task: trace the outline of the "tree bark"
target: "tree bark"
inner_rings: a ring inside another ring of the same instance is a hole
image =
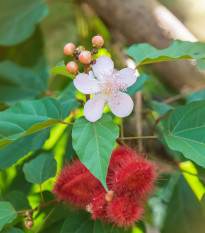
[[[154,0],[85,0],[96,12],[101,19],[111,28],[119,30],[127,40],[128,44],[140,43],[145,42],[150,44],[159,49],[163,49],[169,46],[172,41],[176,39],[191,41],[198,41],[188,30],[171,12]],[[186,87],[193,89],[197,88],[205,84],[205,73],[197,68],[195,66],[193,61],[183,60],[185,61],[177,61],[158,63],[152,65],[155,71],[157,71],[161,76],[171,87],[177,91],[179,91]]]

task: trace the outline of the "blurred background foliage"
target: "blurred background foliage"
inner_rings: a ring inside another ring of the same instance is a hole
[[[71,79],[61,75],[53,75],[48,72],[64,59],[65,65],[70,59],[63,54],[63,46],[70,41],[77,45],[82,45],[88,49],[92,49],[91,38],[98,33],[105,38],[105,47],[100,50],[100,55],[112,56],[117,68],[122,68],[125,64],[122,55],[119,51],[119,45],[124,50],[127,46],[123,39],[118,46],[110,32],[103,22],[89,6],[78,1],[64,0],[50,0],[46,2],[39,0],[30,8],[20,9],[21,17],[10,18],[11,22],[1,22],[0,39],[0,109],[4,110],[18,101],[25,99],[36,99],[44,96],[55,95],[69,85]],[[154,196],[150,198],[148,205],[144,223],[140,223],[137,227],[133,229],[132,233],[156,232],[169,233],[203,233],[205,228],[205,200],[203,196],[205,192],[205,170],[192,162],[188,162],[180,153],[171,151],[161,142],[148,142],[147,153],[150,158],[159,161],[161,173]],[[54,154],[57,161],[57,171],[59,172],[65,160],[70,161],[76,156],[71,144],[71,127],[67,125],[58,125],[50,129],[45,129],[40,133],[36,133],[35,146],[29,145],[29,149],[22,152],[26,155],[14,166],[0,171],[0,200],[8,200],[19,210],[34,208],[41,203],[40,187],[27,182],[22,169],[24,164],[43,152]],[[204,28],[205,16],[205,0],[160,0],[160,2],[176,15],[197,37],[200,41],[205,42],[205,32]],[[21,216],[8,226],[20,227],[25,232],[59,232],[65,219],[70,213],[68,207],[60,205],[38,231],[39,227],[53,207],[43,209],[35,215],[35,224],[32,231],[25,230]],[[162,81],[157,73],[149,67],[140,68],[140,72],[145,72],[149,74],[149,81],[145,85],[143,91],[144,99],[146,103],[156,100],[162,100],[178,94]],[[147,114],[143,121],[144,131],[149,132],[154,120],[159,117],[162,106],[154,106],[156,112],[152,111]],[[13,13],[7,9],[11,7],[14,11],[16,2],[11,0],[3,0],[0,4],[0,14],[6,18]],[[50,191],[56,178],[51,178],[42,185],[44,200],[49,201],[55,199]],[[29,34],[27,29],[23,30],[19,27],[25,27],[20,20],[24,21],[28,19],[31,23]],[[81,108],[71,115],[68,120],[75,119],[83,114]],[[27,142],[20,139],[15,148],[20,151]],[[39,3],[43,5],[42,12],[32,15]],[[173,106],[186,103],[186,99],[177,101]],[[181,171],[175,165],[176,160],[180,162]],[[9,41],[7,36],[8,32],[14,39]],[[33,152],[26,153],[32,148]],[[144,111],[148,110],[145,104]],[[12,28],[11,32],[5,30]],[[155,149],[150,152],[150,147]],[[79,93],[79,98],[83,98]],[[126,129],[130,130],[128,125]]]

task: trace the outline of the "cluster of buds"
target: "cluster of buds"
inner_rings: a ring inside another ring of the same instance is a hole
[[[67,71],[72,74],[78,74],[79,66],[77,62],[78,61],[85,65],[91,65],[95,63],[95,59],[92,59],[92,55],[98,53],[98,49],[104,44],[104,40],[102,36],[101,35],[97,35],[92,38],[93,49],[91,52],[86,50],[85,49],[84,47],[80,46],[77,49],[76,47],[73,43],[69,43],[64,46],[64,53],[69,56],[73,56],[75,61],[73,61],[69,62],[66,66]]]
[[[148,197],[152,192],[154,188],[154,183],[156,179],[156,166],[147,160],[143,155],[136,152],[127,147],[118,147],[112,153],[108,169],[107,180],[106,180],[109,191],[108,194],[102,185],[79,160],[75,160],[71,165],[67,164],[62,170],[58,177],[53,189],[53,193],[58,197],[59,201],[65,201],[73,205],[82,207],[84,209],[90,212],[93,219],[100,219],[104,221],[118,225],[118,226],[127,228],[134,225],[139,220],[142,218],[144,211],[144,204]]]
[[[32,214],[33,216],[32,212],[26,211],[28,212],[26,212],[21,215],[25,218],[27,218],[24,222],[24,224],[27,229],[31,229],[32,228],[34,224],[33,219],[33,218]]]

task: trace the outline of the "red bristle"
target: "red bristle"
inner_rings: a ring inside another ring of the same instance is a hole
[[[90,198],[94,188],[95,189],[96,188],[101,184],[79,160],[75,160],[72,165],[68,164],[63,168],[59,176],[58,177],[53,189],[53,193],[57,196],[59,200],[67,201],[68,202],[75,205],[84,207],[90,202]]]
[[[113,190],[118,193],[121,193],[130,192],[137,197],[144,199],[146,199],[148,193],[150,195],[153,190],[154,186],[154,182],[156,178],[155,168],[154,164],[139,156],[135,156],[128,159],[119,167],[115,170],[115,175],[111,177],[110,176],[109,182],[110,181],[109,187]]]
[[[120,146],[122,147],[118,147],[114,149],[111,155],[111,157],[109,163],[109,169],[111,170],[115,169],[119,166],[125,161],[129,158],[134,156],[135,154],[134,150],[133,152],[129,147],[124,147]]]
[[[136,222],[142,218],[142,215],[144,211],[140,203],[138,202],[128,195],[121,195],[123,196],[119,196],[115,197],[113,201],[108,204],[107,211],[108,217],[110,218],[111,222],[119,226],[119,227],[123,227],[127,228],[134,225],[135,223]]]
[[[98,218],[102,219],[106,219],[106,212],[107,202],[105,197],[107,193],[105,189],[102,187],[98,189],[94,191],[94,192],[91,199],[91,206],[92,218],[94,219]]]

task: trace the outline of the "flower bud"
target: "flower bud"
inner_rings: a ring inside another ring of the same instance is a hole
[[[67,71],[72,74],[76,74],[77,73],[79,68],[78,64],[74,61],[70,61],[72,62],[69,62],[66,66]]]
[[[79,57],[78,57],[80,62],[84,64],[89,64],[91,62],[92,58],[91,52],[87,51],[84,51],[80,53]]]
[[[33,227],[34,223],[32,219],[29,219],[25,220],[24,224],[27,229],[31,229]]]
[[[74,44],[73,43],[69,43],[65,45],[64,48],[64,53],[69,56],[72,56],[76,48]]]
[[[102,36],[98,35],[96,37],[95,35],[92,39],[92,43],[94,47],[99,48],[103,46],[104,44],[104,40]]]

